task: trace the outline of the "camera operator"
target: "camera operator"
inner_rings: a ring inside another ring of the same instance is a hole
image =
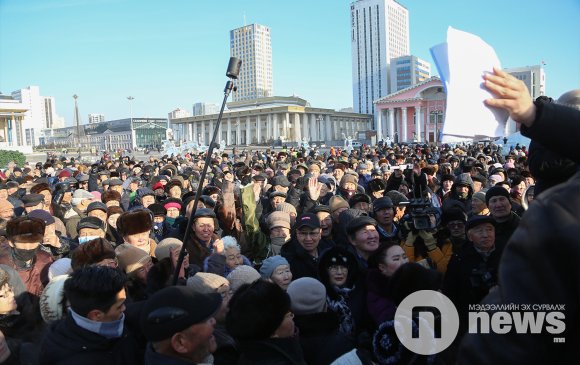
[[[495,239],[495,220],[490,216],[477,216],[469,217],[466,226],[467,237],[468,241],[459,252],[453,254],[448,266],[444,281],[443,291],[454,303],[459,313],[460,323],[460,331],[458,339],[467,329],[468,304],[478,304],[488,293],[491,288],[497,284],[497,273],[500,257],[500,251],[496,250]]]
[[[408,220],[404,223],[405,228],[409,231],[406,238],[403,242],[402,246],[410,262],[417,262],[428,268],[436,269],[439,273],[445,273],[449,262],[453,254],[452,245],[450,239],[438,239],[437,235],[436,218],[434,213],[428,213],[433,228],[427,229],[417,229],[412,226],[412,222]]]

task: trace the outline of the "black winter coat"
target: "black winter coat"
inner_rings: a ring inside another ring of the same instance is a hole
[[[240,358],[236,365],[304,365],[308,364],[304,360],[302,350],[299,342],[297,338],[271,338],[265,340],[240,342],[239,346],[241,354]]]
[[[345,353],[350,351],[354,348],[354,344],[343,334],[339,332],[339,322],[337,316],[331,312],[324,312],[307,315],[296,315],[294,321],[299,330],[299,337],[305,360],[309,365],[328,365]]]
[[[318,246],[318,257],[314,257],[305,251],[295,238],[288,243],[282,246],[281,255],[288,260],[292,274],[292,279],[295,280],[304,277],[311,277],[317,279],[319,279],[318,267],[319,259],[323,252],[330,248],[328,241],[321,240]]]
[[[77,365],[81,364],[86,365],[123,365],[144,364],[144,351],[138,346],[134,337],[125,330],[121,338],[109,339],[79,327],[70,315],[52,325],[41,346],[40,357],[40,365]]]

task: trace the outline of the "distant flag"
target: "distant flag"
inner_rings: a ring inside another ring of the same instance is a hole
[[[546,64],[544,60],[542,60],[541,63],[543,66],[546,66]]]

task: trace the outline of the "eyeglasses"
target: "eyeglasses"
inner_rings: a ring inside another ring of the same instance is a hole
[[[301,237],[316,237],[321,233],[318,231],[307,231],[309,232],[303,231],[297,231],[297,235]]]
[[[344,272],[348,272],[348,268],[344,266],[338,265],[333,265],[329,267],[329,271],[332,273]]]

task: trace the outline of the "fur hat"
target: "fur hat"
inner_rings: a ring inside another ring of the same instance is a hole
[[[348,173],[346,173],[341,179],[340,183],[340,187],[344,188],[347,183],[353,183],[356,187],[358,184],[358,178],[356,175]]]
[[[117,229],[120,235],[124,237],[125,236],[146,232],[151,230],[153,225],[152,213],[148,210],[144,209],[138,209],[132,211],[121,214],[117,221]]]
[[[261,267],[259,271],[262,278],[266,279],[270,279],[273,273],[276,268],[282,265],[289,265],[288,261],[283,257],[279,255],[275,255],[277,256],[272,256],[264,260]]]
[[[324,312],[326,304],[326,287],[319,281],[310,277],[302,277],[291,282],[288,287],[287,292],[291,300],[291,311],[298,315],[305,315]]]
[[[114,247],[105,239],[94,239],[82,245],[80,245],[71,252],[71,268],[74,270],[97,263],[105,259],[115,259],[116,255]]]
[[[203,294],[215,293],[217,289],[224,285],[229,285],[229,281],[224,277],[216,274],[203,272],[199,272],[187,279],[187,286],[193,289],[195,292]]]
[[[42,241],[44,237],[45,227],[46,226],[44,221],[38,218],[21,217],[9,220],[6,227],[7,239],[13,242],[32,243],[38,243]]]
[[[238,288],[245,284],[250,284],[256,281],[261,277],[257,270],[250,266],[246,265],[241,265],[237,267],[232,271],[228,274],[227,278],[230,284],[230,288],[232,292],[236,292]]]
[[[101,196],[101,201],[106,204],[109,201],[115,200],[120,202],[122,197],[121,198],[121,194],[117,191],[113,190],[106,190]]]
[[[263,280],[258,280],[252,284],[241,286],[230,300],[229,305],[229,310],[226,317],[226,328],[233,338],[239,341],[250,340],[261,340],[270,338],[283,321],[290,308],[290,299],[287,293],[277,285],[271,282]]]
[[[116,255],[119,263],[119,267],[129,274],[137,270],[145,265],[151,261],[151,257],[143,250],[132,245],[124,243],[118,246],[115,250]]]
[[[41,315],[45,323],[50,323],[62,319],[64,316],[63,312],[64,290],[64,283],[69,277],[69,275],[61,275],[53,278],[51,280],[43,290],[40,297],[40,309]]]
[[[35,185],[30,188],[30,193],[37,194],[41,194],[39,193],[46,190],[50,192],[51,191],[48,184],[46,183],[40,183]]]
[[[331,213],[333,213],[337,210],[343,208],[350,208],[350,207],[347,201],[343,198],[339,196],[332,196],[329,202]]]
[[[155,257],[159,260],[170,257],[170,253],[171,249],[175,249],[176,248],[181,249],[182,245],[182,241],[176,238],[170,238],[170,237],[162,240],[158,243],[155,249]]]

